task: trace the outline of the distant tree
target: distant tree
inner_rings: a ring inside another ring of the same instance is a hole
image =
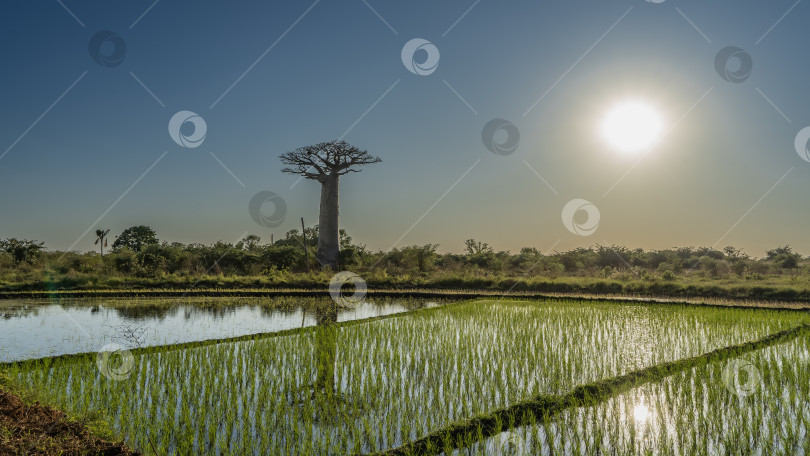
[[[414,254],[417,264],[418,269],[420,272],[424,272],[431,266],[436,255],[436,251],[438,247],[438,244],[426,244],[424,245],[416,245],[409,247]]]
[[[256,235],[250,234],[244,238],[244,239],[237,243],[236,247],[242,249],[252,251],[257,250],[260,245],[261,241],[260,237]]]
[[[736,261],[745,259],[749,259],[749,256],[742,251],[742,249],[736,248],[732,246],[726,246],[723,250],[727,258],[732,261]]]
[[[706,247],[702,247],[694,251],[695,255],[699,257],[707,256],[710,258],[717,260],[721,260],[725,257],[723,252]]]
[[[496,255],[493,248],[486,243],[480,242],[473,239],[469,239],[465,241],[467,253],[465,260],[467,262],[485,269],[496,271],[501,268],[502,258],[503,251]]]
[[[786,245],[786,246],[766,251],[766,259],[773,262],[783,269],[793,269],[798,267],[798,263],[801,258],[799,254],[794,252],[791,247]]]
[[[107,230],[97,229],[96,232],[97,240],[96,238],[95,245],[100,245],[100,251],[102,258],[104,255],[104,249],[107,245],[107,236],[110,230],[108,228]]]
[[[795,255],[795,253],[789,245],[781,246],[766,252],[766,259],[772,261],[781,255]]]
[[[739,276],[743,276],[748,269],[748,265],[750,257],[740,249],[732,246],[726,246],[723,250],[730,265],[731,270]]]
[[[493,253],[493,249],[486,243],[478,242],[473,239],[469,239],[465,241],[466,250],[468,254],[472,255],[484,253]]]
[[[142,225],[126,228],[119,236],[117,236],[113,244],[113,249],[117,250],[124,247],[128,248],[134,252],[138,252],[146,246],[159,243],[158,239],[154,230],[148,226]]]
[[[743,276],[749,267],[747,262],[743,260],[739,259],[738,260],[732,261],[731,270],[739,276]]]
[[[356,248],[356,249],[364,251],[365,249],[365,245],[357,245],[353,244],[353,238],[347,233],[345,229],[339,229],[339,242],[341,250],[352,247]],[[315,226],[316,232],[317,232],[319,226]]]
[[[695,250],[693,247],[679,247],[675,249],[675,253],[677,257],[682,263],[686,263],[693,257]]]
[[[698,258],[698,264],[701,269],[706,272],[711,276],[714,277],[718,275],[720,270],[720,263],[717,259],[707,255],[704,255]]]
[[[304,245],[304,238],[296,228],[287,232],[283,238],[276,241],[275,245],[285,245],[300,247]],[[309,247],[316,248],[317,246],[318,230],[317,226],[313,227],[307,227],[305,230],[306,245]]]
[[[167,261],[159,244],[149,244],[144,246],[142,250],[136,255],[136,264],[137,266],[136,275],[143,277],[159,277],[166,266]]]
[[[340,259],[341,266],[345,268],[357,266],[368,253],[365,244],[354,244],[352,237],[343,229],[339,229]]]
[[[676,256],[673,251],[669,250],[658,250],[652,251],[646,253],[648,268],[656,269],[660,268],[660,265],[666,263],[670,265],[673,265],[678,263]]]
[[[523,256],[532,257],[537,257],[541,255],[541,252],[537,249],[533,247],[522,247],[519,254]]]
[[[18,265],[24,261],[32,265],[36,257],[44,248],[44,243],[35,241],[23,240],[19,240],[15,238],[9,238],[4,240],[0,240],[0,250],[7,252],[12,258],[15,264]]]
[[[561,264],[563,264],[566,271],[580,273],[586,268],[595,264],[596,263],[597,255],[592,249],[586,249],[581,247],[557,255]]]
[[[599,267],[611,267],[614,269],[625,269],[631,266],[630,260],[632,260],[631,253],[627,248],[619,246],[607,246],[597,245],[596,254],[597,259],[596,262]]]
[[[533,270],[538,266],[543,254],[534,247],[522,247],[517,255],[515,255],[509,260],[510,266],[523,270]]]
[[[381,162],[381,159],[344,141],[331,141],[304,147],[283,154],[279,157],[286,166],[281,172],[299,175],[309,179],[318,181],[321,185],[318,246],[316,257],[322,266],[337,270],[339,259],[339,177],[350,172],[359,172],[359,166]]]
[[[288,245],[301,247],[304,243],[304,239],[296,228],[287,232],[283,238],[275,242],[279,245]],[[353,244],[353,238],[347,233],[345,229],[339,229],[339,242],[340,250],[353,247],[358,250],[365,251],[365,245],[357,245]],[[304,232],[306,240],[306,245],[314,249],[317,248],[319,235],[319,225],[312,227],[306,227]]]
[[[661,275],[662,280],[671,281],[677,279],[677,276],[670,270],[665,270]]]

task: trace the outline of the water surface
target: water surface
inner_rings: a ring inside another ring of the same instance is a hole
[[[0,300],[0,362],[4,362],[74,353],[98,351],[107,344],[116,343],[126,347],[151,346],[233,337],[250,334],[278,331],[316,324],[314,306],[330,304],[329,298],[275,298],[259,299],[209,298],[193,301],[187,299],[141,298],[125,300],[72,299],[55,302],[26,300]],[[353,320],[398,313],[436,303],[424,301],[375,300],[364,301],[353,309],[340,309],[337,321]]]

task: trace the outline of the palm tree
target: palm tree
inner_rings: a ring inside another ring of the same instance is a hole
[[[97,238],[95,242],[96,245],[100,245],[100,250],[102,258],[104,254],[104,249],[107,245],[107,234],[109,233],[110,229],[105,230],[97,229],[96,234]]]

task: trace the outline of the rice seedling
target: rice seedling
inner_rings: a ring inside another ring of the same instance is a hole
[[[111,342],[130,347],[164,345],[277,331],[316,324],[315,316],[321,309],[335,306],[330,297],[287,297],[257,298],[220,298],[82,299],[64,298],[45,301],[12,300],[0,301],[0,362],[5,362],[97,350]],[[429,305],[438,305],[452,301],[445,299],[428,300],[412,298],[395,299],[375,297],[352,309],[340,309],[338,319],[342,321],[365,318],[416,309]]]
[[[807,400],[810,390],[810,337],[805,335],[786,343],[758,350],[724,362],[711,363],[697,368],[680,372],[659,382],[648,384],[611,398],[597,406],[568,409],[552,420],[509,430],[490,439],[482,440],[452,454],[476,455],[491,454],[535,455],[565,454],[580,455],[625,454],[651,454],[664,455],[687,454],[807,454],[810,448],[810,404]]]
[[[808,318],[799,312],[718,308],[664,304],[612,303],[556,299],[541,301],[474,301],[353,323],[325,323],[308,330],[290,331],[271,337],[255,337],[135,350],[131,373],[120,381],[112,380],[96,367],[95,356],[76,356],[4,365],[1,369],[18,383],[39,391],[50,402],[74,414],[101,413],[129,444],[149,454],[346,454],[379,452],[394,448],[456,422],[536,396],[564,394],[585,383],[616,377],[636,370],[699,355],[723,347],[739,344],[806,323]],[[444,450],[451,453],[458,442],[446,441]],[[585,420],[582,433],[594,427]],[[650,399],[652,415],[658,405]],[[587,417],[602,426],[603,420]],[[551,432],[554,441],[565,441]],[[603,432],[618,432],[608,427]]]

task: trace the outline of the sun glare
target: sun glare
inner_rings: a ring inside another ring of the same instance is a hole
[[[602,124],[602,134],[609,144],[614,148],[622,152],[640,152],[654,145],[660,137],[662,128],[662,121],[658,112],[648,104],[640,101],[626,101],[615,106],[607,113]]]
[[[633,413],[634,417],[637,422],[646,422],[649,416],[649,410],[647,406],[642,403],[635,406]]]

